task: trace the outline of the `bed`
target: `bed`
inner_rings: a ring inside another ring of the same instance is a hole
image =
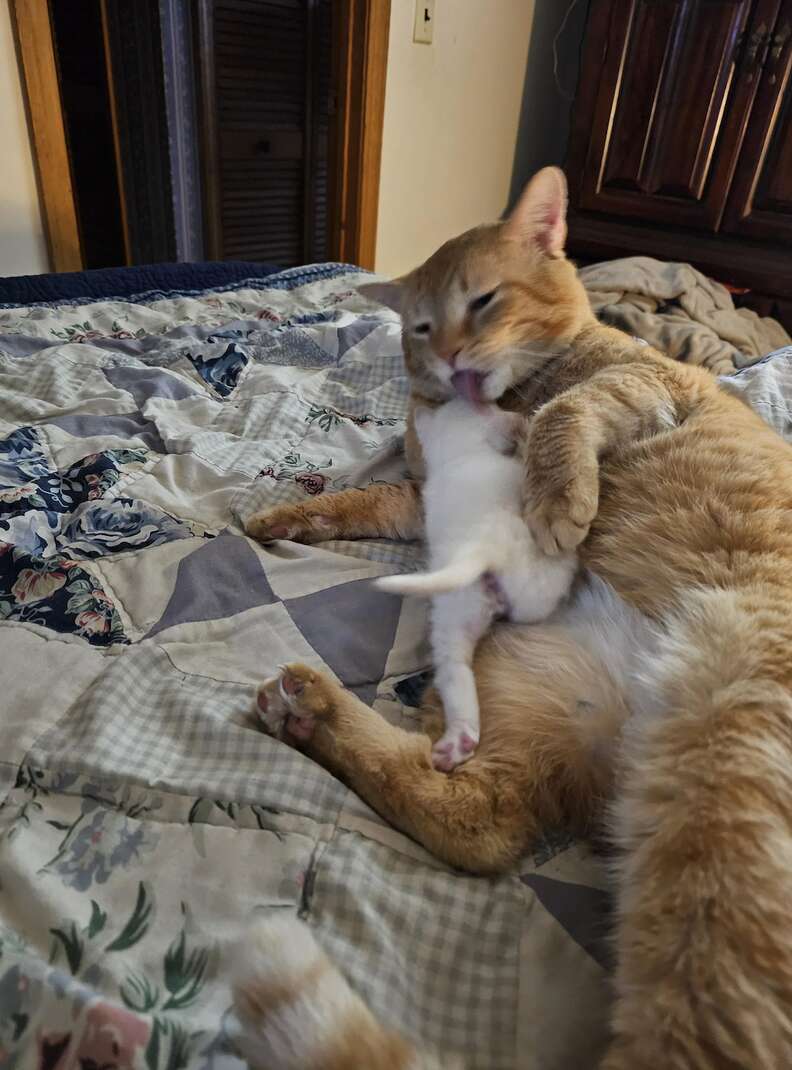
[[[604,865],[588,846],[552,829],[511,874],[495,880],[452,872],[387,824],[327,772],[260,731],[251,716],[255,685],[285,660],[301,659],[329,671],[395,723],[417,728],[416,704],[429,670],[425,606],[375,592],[371,578],[418,564],[420,547],[376,540],[262,547],[243,536],[245,517],[263,506],[403,476],[402,437],[407,392],[397,316],[357,296],[358,269],[331,263],[277,273],[254,265],[219,265],[0,282],[0,1067],[63,1070],[79,1064],[122,1070],[217,1070],[235,1065],[226,952],[253,911],[298,912],[379,1017],[420,1042],[463,1054],[471,1070],[549,1070],[593,1066],[607,1023],[609,899]],[[792,434],[792,349],[787,348],[725,380],[786,435]]]

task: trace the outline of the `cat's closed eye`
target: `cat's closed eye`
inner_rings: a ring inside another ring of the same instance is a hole
[[[496,288],[492,290],[480,295],[469,302],[468,309],[472,312],[476,312],[486,307],[494,297],[498,289]]]

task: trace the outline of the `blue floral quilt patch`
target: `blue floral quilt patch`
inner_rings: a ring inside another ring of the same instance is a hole
[[[6,543],[0,543],[0,619],[37,624],[59,632],[76,634],[95,646],[107,646],[117,643],[128,643],[120,618],[113,602],[92,576],[74,561],[55,554],[43,560]]]
[[[52,470],[40,444],[37,431],[31,427],[21,427],[0,443],[0,517],[19,515],[33,509],[62,513],[72,511],[81,503],[99,498],[117,482],[125,465],[145,462],[149,451],[142,449],[111,449],[86,456],[62,473]]]
[[[241,346],[233,342],[226,347],[223,353],[218,356],[197,355],[188,354],[189,359],[202,379],[223,398],[229,397],[237,385],[242,371],[249,361],[249,356]],[[211,343],[217,335],[208,339]]]
[[[35,428],[22,426],[0,442],[0,539],[30,555],[44,559],[60,554],[73,558],[95,557],[110,553],[145,547],[192,536],[190,527],[155,507],[128,497],[109,498],[104,496],[118,482],[126,467],[146,462],[147,449],[111,449],[86,456],[62,472],[52,469]]]

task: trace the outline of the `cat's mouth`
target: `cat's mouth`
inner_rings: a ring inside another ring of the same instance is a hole
[[[472,370],[467,369],[454,372],[451,378],[451,384],[458,394],[473,405],[479,405],[484,403],[483,386],[486,375]]]

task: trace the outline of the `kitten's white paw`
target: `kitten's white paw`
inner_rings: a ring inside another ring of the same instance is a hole
[[[449,772],[472,757],[479,741],[479,731],[472,726],[463,724],[448,729],[432,748],[432,763],[435,769],[442,772]]]

